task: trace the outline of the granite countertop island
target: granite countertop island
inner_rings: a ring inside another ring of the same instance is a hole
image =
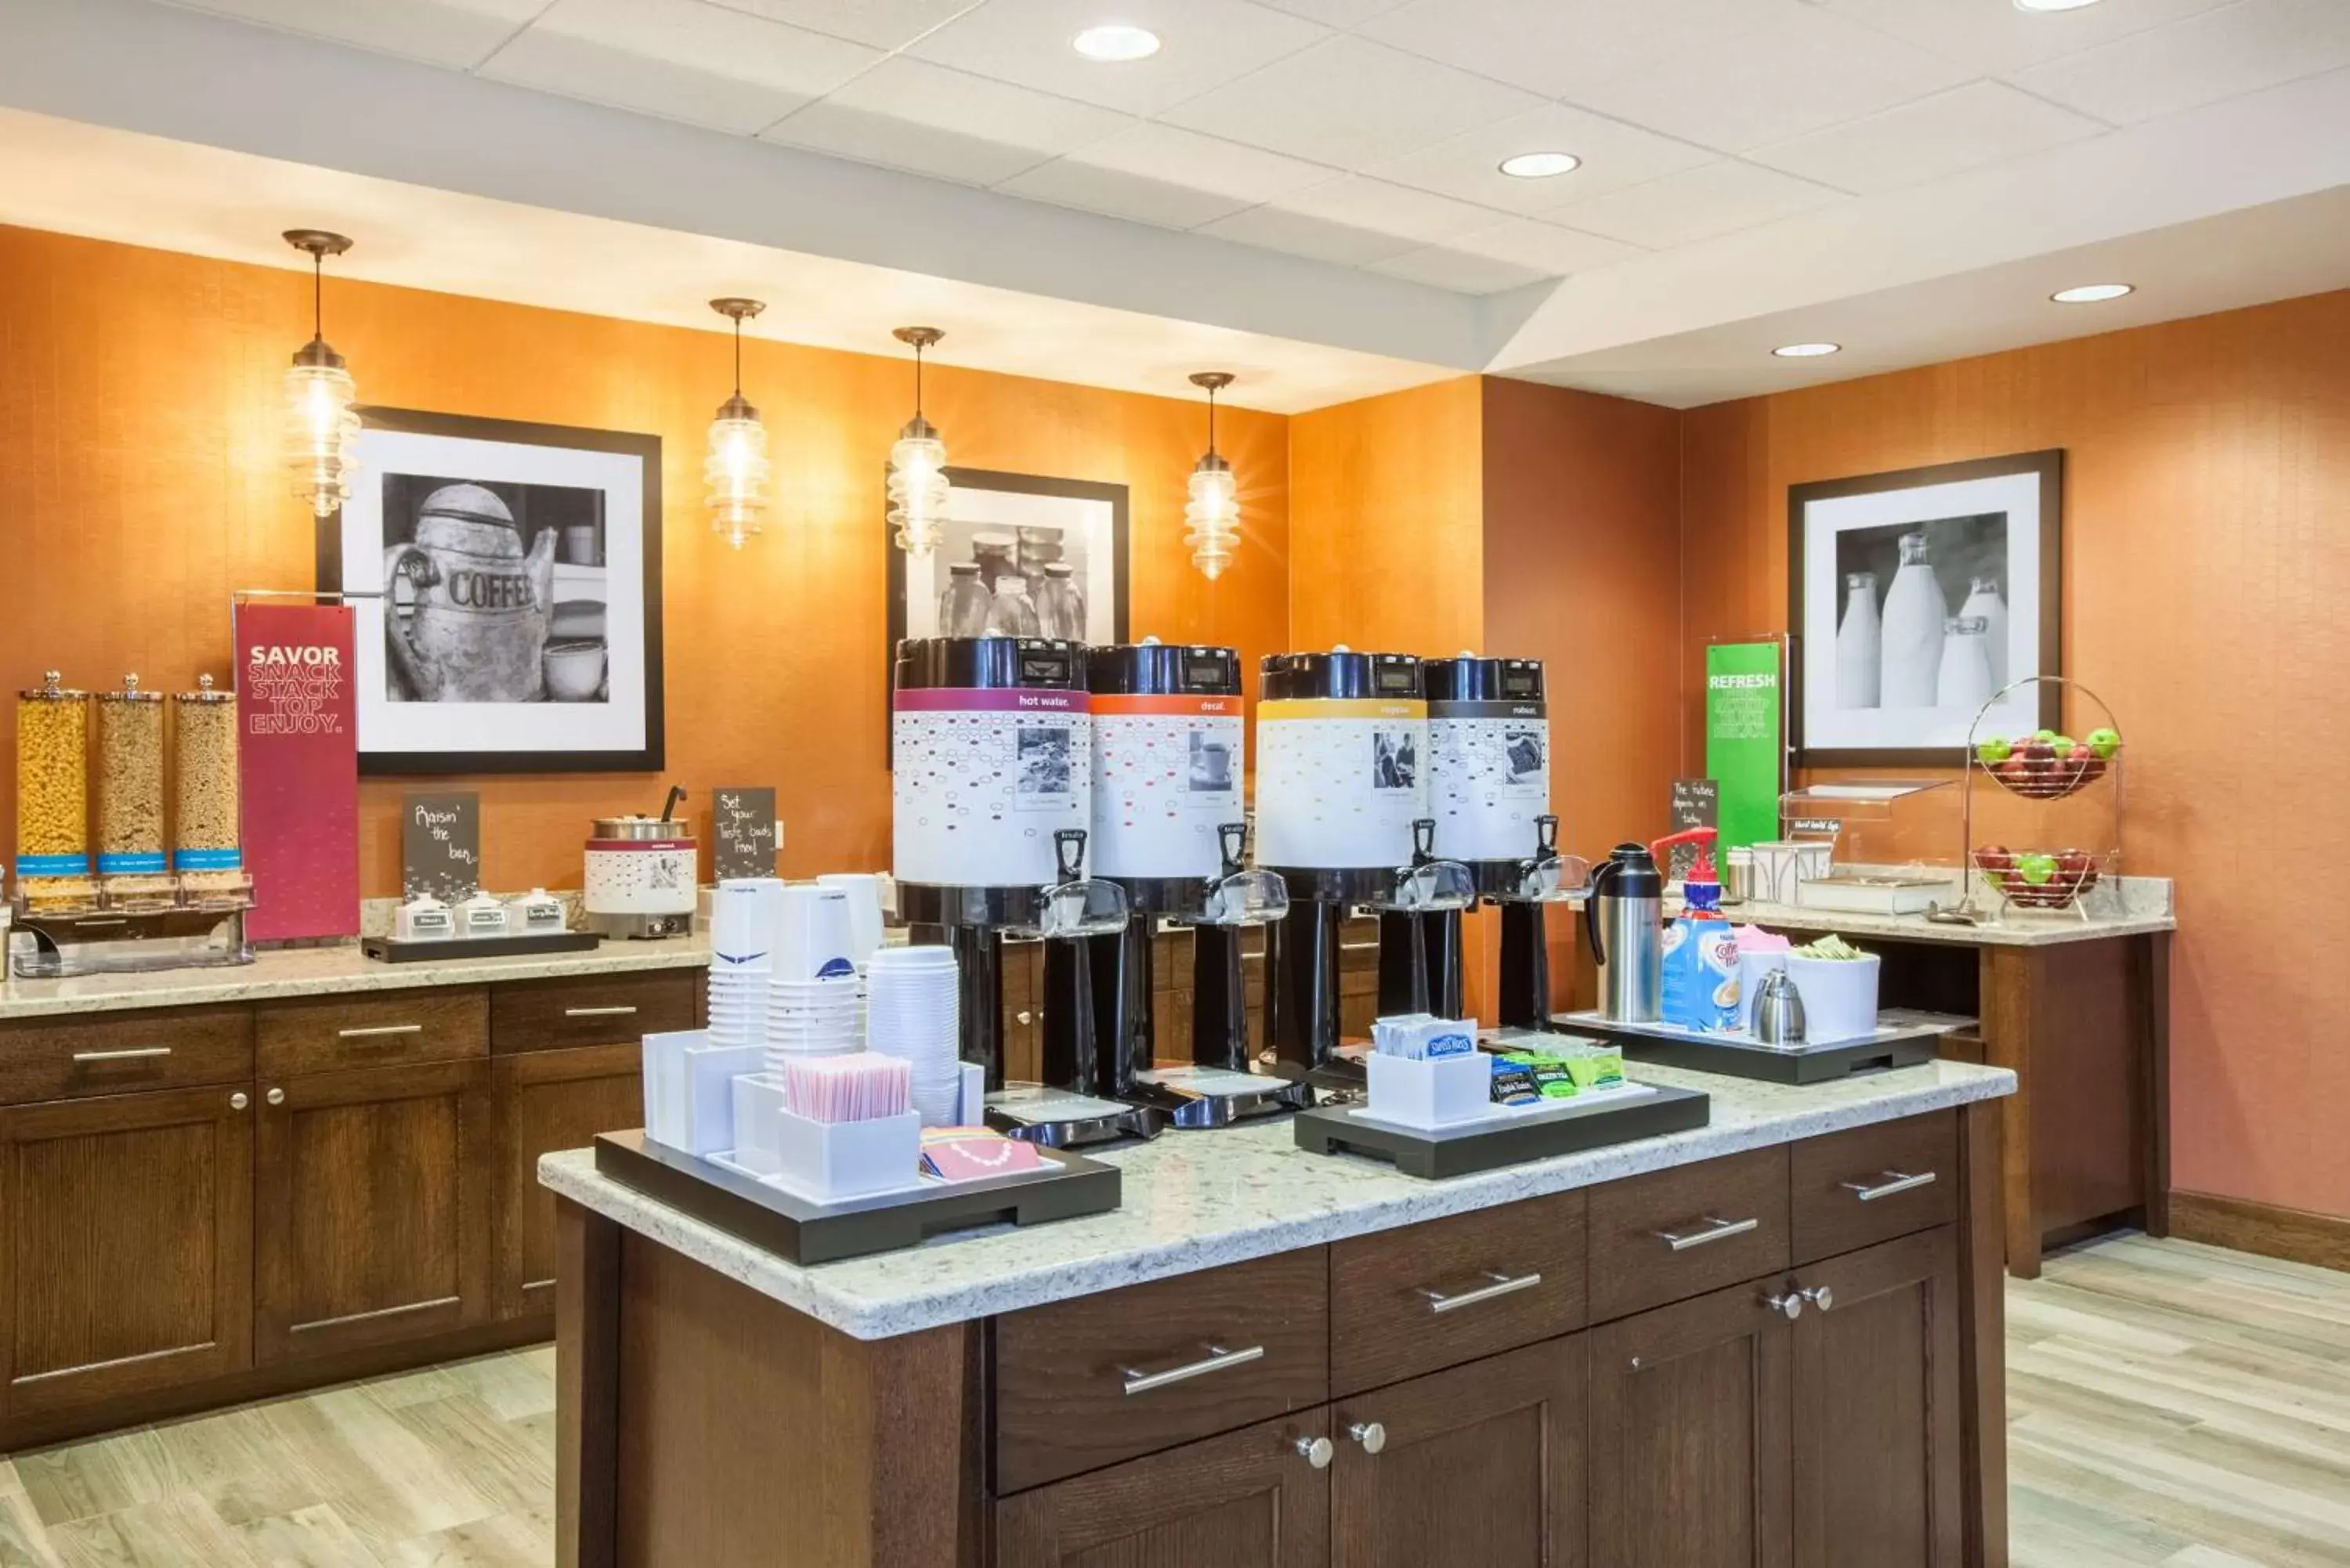
[[[1703,1090],[1711,1096],[1711,1123],[1703,1128],[1441,1181],[1420,1180],[1368,1159],[1299,1150],[1287,1118],[1213,1132],[1166,1134],[1154,1142],[1097,1156],[1124,1171],[1122,1208],[1110,1213],[1036,1227],[961,1233],[906,1251],[800,1268],[598,1174],[587,1149],[548,1155],[539,1164],[540,1182],[562,1196],[795,1310],[859,1340],[879,1340],[1818,1136],[2013,1094],[2017,1078],[2007,1070],[1943,1061],[1801,1088],[1636,1064],[1630,1074],[1638,1082]]]

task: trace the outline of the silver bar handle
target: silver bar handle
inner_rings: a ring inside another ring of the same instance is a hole
[[[1882,1174],[1892,1179],[1873,1187],[1865,1182],[1848,1181],[1840,1184],[1846,1189],[1854,1192],[1859,1201],[1869,1202],[1917,1189],[1936,1183],[1937,1172],[1928,1171],[1912,1175],[1888,1169]]]
[[[1428,1302],[1431,1314],[1441,1314],[1539,1286],[1544,1277],[1538,1272],[1513,1276],[1492,1271],[1484,1271],[1482,1276],[1492,1283],[1468,1291],[1449,1294],[1421,1286],[1417,1293]]]
[[[638,1006],[631,1004],[608,1005],[566,1008],[564,1015],[567,1018],[589,1018],[620,1016],[632,1016],[639,1012]]]
[[[1151,1374],[1132,1367],[1121,1368],[1126,1396],[1136,1396],[1206,1375],[1261,1360],[1266,1354],[1262,1345],[1232,1351],[1211,1344],[1206,1347],[1210,1353],[1207,1358]]]
[[[78,1052],[73,1054],[72,1060],[77,1063],[91,1063],[167,1057],[172,1054],[172,1047],[165,1045]]]
[[[1734,1221],[1709,1214],[1703,1220],[1706,1229],[1690,1231],[1659,1231],[1652,1233],[1669,1244],[1671,1251],[1678,1252],[1722,1241],[1758,1230],[1760,1221],[1755,1217]]]
[[[348,1040],[417,1034],[423,1033],[424,1026],[419,1023],[390,1025],[346,1028],[338,1031],[338,1037]]]

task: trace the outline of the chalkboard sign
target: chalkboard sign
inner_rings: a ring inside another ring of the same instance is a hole
[[[1669,817],[1671,833],[1676,834],[1695,826],[1719,826],[1720,792],[1718,782],[1711,778],[1679,779],[1672,782]],[[1676,845],[1671,847],[1665,871],[1668,881],[1682,880],[1697,857],[1696,845]],[[1720,850],[1714,856],[1718,877]]]
[[[715,879],[775,877],[779,838],[775,789],[772,787],[723,787],[712,791],[712,825],[713,870]]]
[[[427,895],[454,906],[480,891],[480,820],[478,794],[410,794],[403,798],[402,839],[403,897],[410,901]]]

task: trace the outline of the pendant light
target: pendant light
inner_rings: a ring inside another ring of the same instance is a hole
[[[1193,469],[1189,481],[1189,503],[1184,513],[1189,528],[1185,541],[1191,548],[1192,563],[1211,582],[1219,577],[1233,559],[1239,537],[1240,512],[1235,477],[1229,463],[1217,452],[1215,443],[1215,400],[1217,392],[1233,381],[1232,374],[1217,371],[1194,373],[1189,380],[1208,392],[1209,450]]]
[[[710,300],[711,308],[733,322],[734,391],[718,410],[709,432],[709,452],[705,463],[706,501],[713,529],[739,551],[748,538],[764,531],[761,517],[766,504],[765,487],[770,470],[766,433],[756,408],[744,400],[741,386],[742,329],[743,321],[763,312],[763,301],[730,297]]]
[[[344,360],[323,338],[323,259],[347,252],[354,243],[346,236],[324,231],[296,230],[283,233],[286,242],[311,256],[314,265],[314,337],[295,354],[286,376],[286,461],[292,478],[292,494],[308,503],[317,518],[332,516],[348,498],[357,465],[352,447],[361,425],[353,407],[357,389]]]
[[[922,353],[943,337],[942,330],[927,326],[895,328],[893,337],[915,349],[915,411],[892,447],[888,481],[888,519],[895,532],[896,544],[910,557],[922,558],[936,545],[949,511],[951,488],[945,471],[947,452],[938,431],[922,414]]]

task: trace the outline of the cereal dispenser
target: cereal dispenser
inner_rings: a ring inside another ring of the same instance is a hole
[[[178,692],[174,700],[175,802],[172,863],[185,903],[196,908],[240,908],[249,904],[253,886],[242,858],[238,701],[234,692],[216,691],[211,675],[199,677],[198,690]]]
[[[1329,651],[1272,655],[1262,661],[1263,696],[1258,717],[1257,860],[1283,878],[1294,906],[1287,919],[1272,929],[1270,950],[1273,1054],[1283,1075],[1357,1082],[1360,1074],[1335,1057],[1339,1040],[1338,930],[1348,906],[1369,905],[1386,917],[1464,908],[1475,896],[1467,868],[1434,856],[1425,770],[1429,736],[1422,661],[1408,654],[1356,652],[1342,645]],[[1429,1006],[1425,950],[1413,921],[1381,919],[1381,970],[1395,968],[1415,981],[1413,1012]]]
[[[88,789],[89,704],[86,692],[62,688],[60,672],[48,670],[40,688],[20,692],[17,709],[17,818],[16,905],[21,916],[81,914],[97,909],[99,888],[92,877],[88,807]]]
[[[1093,781],[1092,709],[1083,646],[1064,640],[1004,637],[908,639],[897,649],[893,698],[893,868],[899,910],[916,942],[951,946],[959,961],[961,1056],[985,1065],[989,1122],[1003,1131],[1056,1146],[1105,1140],[1156,1128],[1141,1112],[1079,1088],[1102,1081],[1087,937],[1121,932],[1129,916],[1124,891],[1117,884],[1087,877]],[[1044,1059],[1054,1065],[1045,1083],[1006,1085],[1002,1026],[1003,939],[1009,933],[1045,940]]]
[[[140,691],[136,674],[126,676],[122,690],[100,693],[97,701],[99,745],[97,863],[104,902],[110,910],[147,910],[172,908],[178,900],[166,857],[164,709],[161,694]]]
[[[1141,644],[1093,648],[1086,654],[1093,726],[1092,849],[1095,873],[1124,888],[1133,914],[1119,933],[1092,940],[1096,1023],[1103,1037],[1097,1081],[1076,1085],[1087,1091],[1158,1105],[1180,1127],[1221,1126],[1256,1114],[1311,1104],[1305,1085],[1247,1073],[1248,1030],[1240,940],[1243,929],[1284,918],[1288,899],[1279,877],[1243,868],[1247,830],[1243,801],[1246,725],[1238,652],[1232,648],[1170,646],[1148,639]],[[1159,1042],[1154,1021],[1153,935],[1161,919],[1191,929],[1194,1002],[1189,1040]],[[1191,1065],[1158,1068],[1159,1046]]]

